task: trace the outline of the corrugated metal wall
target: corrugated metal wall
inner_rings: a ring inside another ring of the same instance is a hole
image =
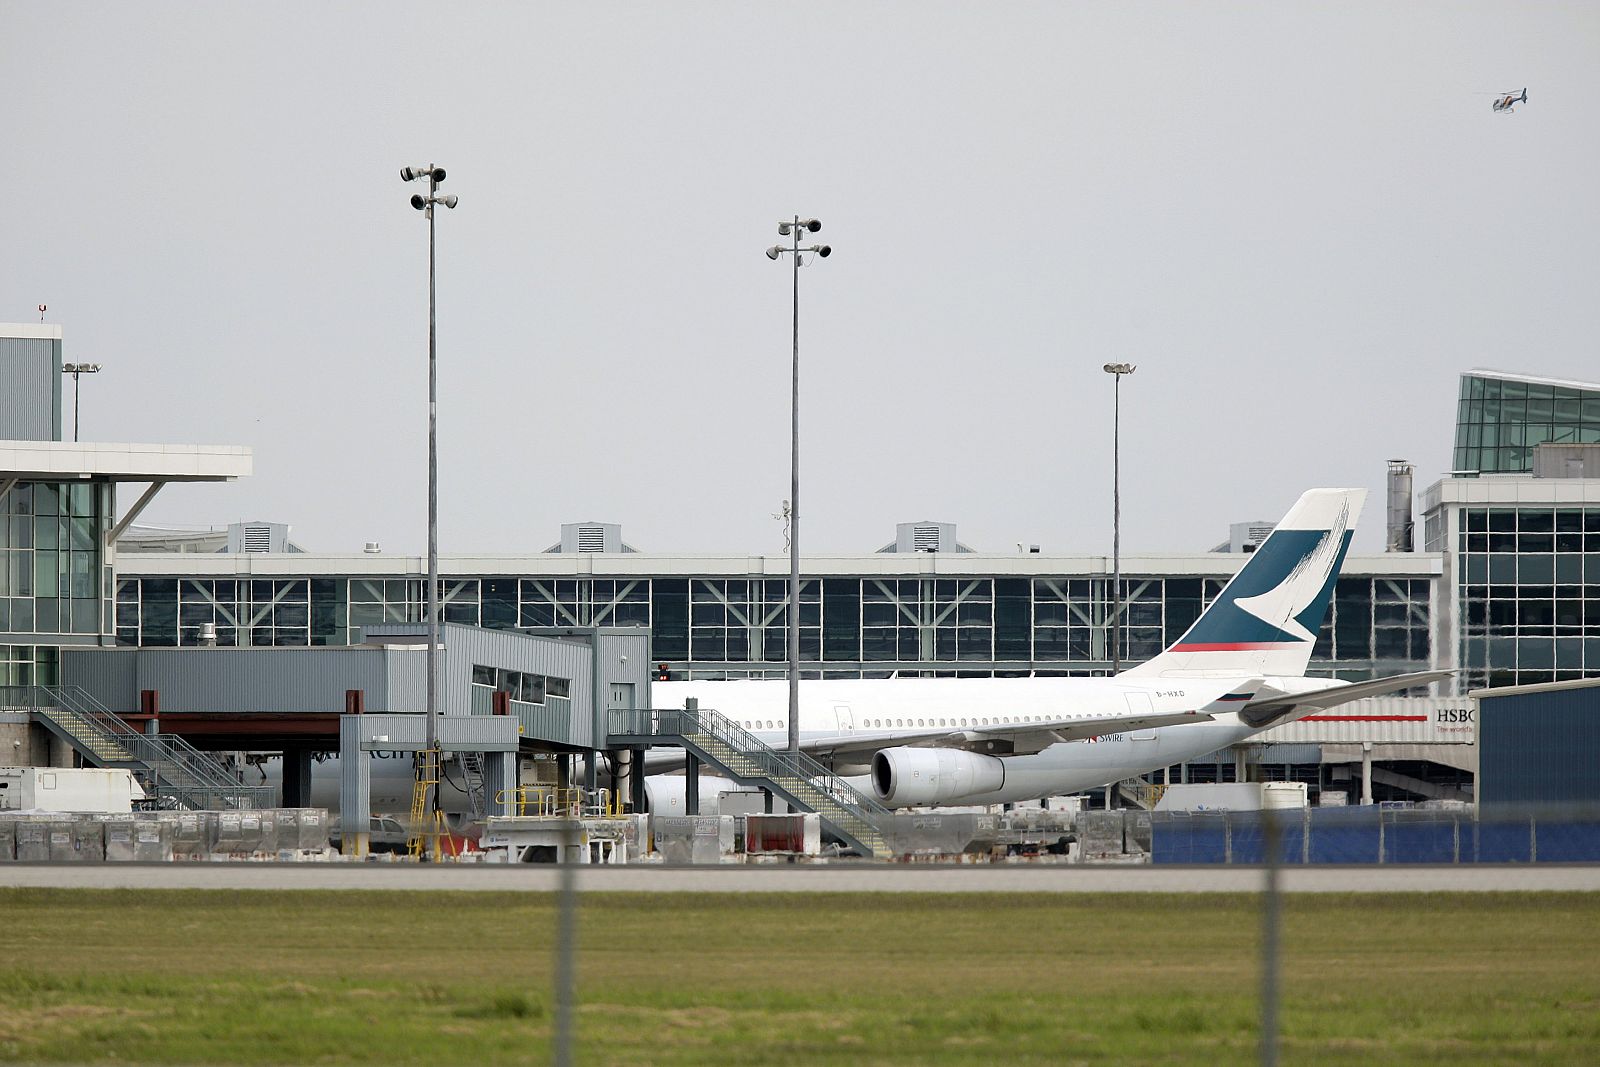
[[[138,649],[78,649],[63,647],[60,654],[60,676],[63,684],[80,686],[108,708],[119,713],[138,711],[138,690],[135,683]]]
[[[60,341],[52,339],[0,337],[0,439],[50,441],[61,439],[59,379]]]
[[[575,706],[588,708],[593,700],[592,653],[588,647],[575,641],[552,639],[513,632],[449,625],[444,628],[444,639],[447,646],[445,690],[451,696],[445,706],[450,714],[470,714],[469,702],[472,667],[476,665],[507,669],[568,679],[571,683],[570,696]]]
[[[388,707],[382,651],[367,649],[218,649],[191,650],[169,649],[142,649],[136,680],[138,689],[159,689],[162,710],[175,712],[227,710],[281,712],[343,711],[345,690],[362,689],[369,708],[382,709]]]
[[[141,689],[159,690],[161,709],[170,712],[343,712],[345,690],[363,689],[368,713],[423,713],[426,709],[426,648],[407,646],[332,648],[152,648],[117,650],[63,650],[63,681],[82,686],[115,712],[137,711]],[[649,702],[648,634],[640,630],[590,632],[601,646],[600,662],[584,642],[451,625],[444,628],[439,710],[442,715],[468,716],[488,710],[473,707],[472,667],[487,666],[568,679],[570,696],[548,698],[545,705],[514,704],[529,737],[585,748],[604,744],[605,713],[615,702],[645,708]]]
[[[140,690],[158,690],[163,712],[343,712],[346,689],[365,689],[367,706],[375,711],[386,709],[385,651],[376,649],[144,649],[89,651],[63,650],[63,681],[81,686],[114,711],[138,711]]]
[[[1479,694],[1479,770],[1476,787],[1479,805],[1542,804],[1600,804],[1600,679],[1583,687],[1493,695],[1493,690]]]

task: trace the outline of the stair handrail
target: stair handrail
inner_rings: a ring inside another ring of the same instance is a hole
[[[265,807],[260,801],[271,799],[272,787],[243,785],[220,763],[175,734],[143,734],[80,687],[69,685],[0,687],[0,702],[5,702],[12,693],[24,693],[28,710],[45,716],[68,733],[78,733],[52,711],[59,709],[71,715],[71,721],[90,736],[82,739],[85,743],[99,742],[120,748],[131,761],[142,765],[150,772],[154,789],[175,794],[175,798],[230,802],[249,801],[254,807]],[[204,803],[201,807],[222,807],[221,803]]]
[[[841,777],[804,752],[796,753],[773,748],[732,720],[712,709],[613,709],[611,724],[613,733],[654,736],[685,736],[695,733],[704,733],[717,738],[755,761],[770,779],[773,771],[784,772],[801,782],[809,784],[824,800],[859,820],[875,832],[877,819],[889,817],[889,809],[876,800],[858,791]]]
[[[101,727],[118,740],[130,739],[148,751],[152,746],[169,749],[176,761],[192,765],[188,768],[198,778],[211,778],[216,786],[232,787],[241,785],[229,770],[209,755],[196,748],[181,736],[170,734],[149,735],[139,731],[83,688],[75,685],[39,686],[65,708]]]

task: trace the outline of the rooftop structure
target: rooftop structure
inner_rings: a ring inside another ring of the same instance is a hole
[[[1453,465],[1456,473],[1532,473],[1535,447],[1543,443],[1600,444],[1600,384],[1522,375],[1477,368],[1461,376]]]

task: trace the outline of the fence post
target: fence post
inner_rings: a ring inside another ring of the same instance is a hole
[[[1282,836],[1279,820],[1280,812],[1276,810],[1262,810],[1265,856],[1265,875],[1263,913],[1260,1060],[1263,1067],[1276,1067],[1278,1060],[1278,1006],[1279,992],[1281,905],[1280,887]]]

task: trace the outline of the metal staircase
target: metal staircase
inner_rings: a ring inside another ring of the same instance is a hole
[[[772,791],[797,809],[817,813],[830,830],[864,855],[887,859],[893,855],[879,827],[889,819],[889,809],[860,792],[811,757],[773,749],[735,723],[716,712],[704,709],[631,710],[612,710],[610,728],[612,744],[677,744],[741,784]]]
[[[1119,796],[1136,808],[1142,810],[1153,810],[1159,802],[1166,789],[1164,784],[1152,783],[1140,777],[1135,777],[1118,782],[1117,787]]]
[[[98,767],[129,769],[159,807],[204,810],[271,807],[274,799],[272,786],[243,786],[234,774],[212,757],[173,734],[145,735],[77,686],[0,686],[0,707],[27,710],[49,730],[74,748],[87,764]]]
[[[461,769],[472,815],[477,819],[483,819],[486,814],[486,804],[483,754],[479,752],[461,752],[456,754],[457,764]]]

